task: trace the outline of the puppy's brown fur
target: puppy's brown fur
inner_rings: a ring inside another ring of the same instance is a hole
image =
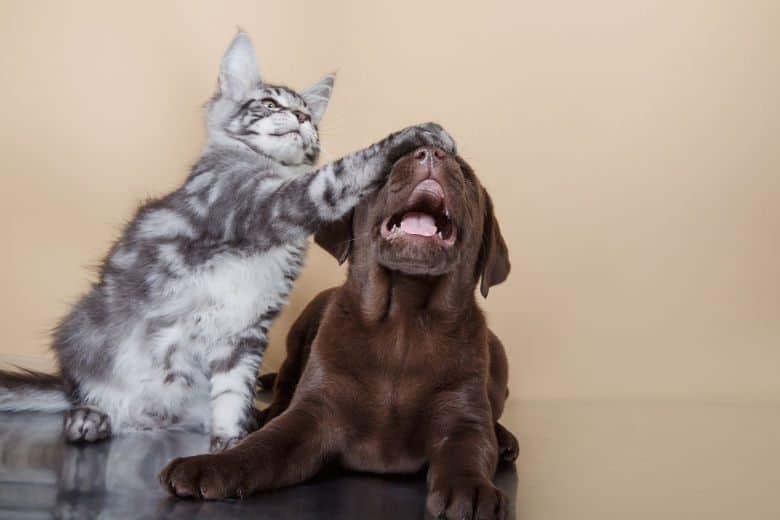
[[[448,518],[503,518],[506,514],[506,497],[491,483],[499,458],[513,460],[518,450],[515,438],[498,423],[507,393],[507,361],[501,342],[489,330],[473,295],[478,279],[484,297],[491,286],[503,281],[509,272],[508,252],[493,213],[492,202],[465,161],[436,149],[422,148],[396,162],[384,187],[358,207],[353,216],[318,233],[317,241],[341,261],[350,258],[349,276],[343,286],[322,292],[307,307],[289,333],[286,358],[275,385],[273,403],[264,413],[265,426],[226,452],[174,460],[161,474],[162,485],[178,496],[214,499],[247,494],[297,483],[313,476],[327,461],[336,460],[346,468],[381,473],[415,472],[428,465],[428,512]],[[391,227],[408,211],[434,213],[444,235],[429,237],[400,233]],[[435,180],[441,189],[420,190],[433,184],[425,179]]]

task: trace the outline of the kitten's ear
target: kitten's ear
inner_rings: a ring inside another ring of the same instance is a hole
[[[349,213],[337,221],[323,224],[314,236],[315,242],[337,259],[338,263],[342,264],[349,256],[351,249],[353,234],[352,230],[353,216],[354,211],[350,211]]]
[[[221,62],[219,77],[219,84],[220,94],[234,100],[241,101],[247,97],[250,91],[256,87],[261,81],[256,58],[252,43],[247,33],[240,31],[234,38],[224,55]]]
[[[326,110],[334,85],[336,74],[332,73],[327,75],[317,83],[313,85],[301,93],[301,95],[306,103],[312,114],[312,119],[315,124],[320,122]]]

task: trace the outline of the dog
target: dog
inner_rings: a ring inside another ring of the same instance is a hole
[[[513,461],[517,455],[517,440],[498,422],[508,393],[508,367],[503,345],[489,329],[474,296],[477,283],[486,298],[491,287],[506,280],[510,270],[508,251],[495,216],[491,199],[465,160],[436,148],[422,147],[399,159],[391,169],[385,185],[341,221],[320,230],[314,239],[341,263],[350,260],[346,283],[317,295],[288,332],[287,355],[276,380],[271,405],[260,415],[265,425],[236,446],[221,453],[174,459],[160,474],[161,484],[175,496],[208,499],[236,497],[306,481],[331,461],[351,470],[379,473],[415,473],[427,467],[428,494],[426,509],[437,518],[506,518],[507,498],[491,483],[499,460]]]

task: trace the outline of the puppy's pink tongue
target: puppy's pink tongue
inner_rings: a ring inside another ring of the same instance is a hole
[[[408,234],[424,236],[429,237],[435,235],[437,228],[433,217],[425,213],[411,212],[404,215],[400,226],[402,231]]]

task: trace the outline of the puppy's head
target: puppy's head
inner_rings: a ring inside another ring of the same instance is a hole
[[[340,221],[323,227],[315,236],[316,242],[342,262],[350,257],[353,261],[375,262],[387,269],[411,276],[437,277],[465,269],[474,274],[474,283],[481,276],[481,292],[486,297],[490,287],[505,280],[510,270],[507,248],[495,217],[491,200],[471,169],[459,156],[448,155],[438,148],[422,147],[398,160],[392,168],[383,188],[365,200],[349,215]]]

